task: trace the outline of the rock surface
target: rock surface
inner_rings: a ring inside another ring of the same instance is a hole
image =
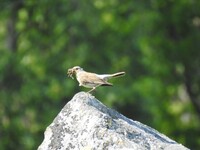
[[[175,142],[164,135],[153,129],[141,123],[127,118],[114,110],[108,108],[100,102],[93,96],[89,94],[84,92],[80,92],[74,96],[72,100],[67,103],[58,115],[54,120],[47,128],[45,132],[45,137],[42,143],[38,148],[38,150],[69,150],[73,149],[78,150],[105,150],[120,149],[127,150],[125,149],[142,150],[189,150],[182,145]]]

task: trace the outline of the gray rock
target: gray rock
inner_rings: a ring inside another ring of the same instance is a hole
[[[99,101],[93,96],[89,94],[84,92],[80,92],[74,96],[72,100],[67,103],[58,115],[51,124],[47,128],[45,132],[45,137],[42,143],[38,148],[38,150],[69,150],[74,149],[79,150],[107,150],[120,149],[127,150],[125,149],[142,150],[189,150],[182,145],[175,142],[164,135],[153,129],[141,123],[127,118],[114,110],[108,108]]]

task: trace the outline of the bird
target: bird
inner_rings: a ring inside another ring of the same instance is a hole
[[[79,82],[79,86],[82,86],[88,88],[93,88],[87,93],[89,93],[96,89],[97,87],[102,86],[112,86],[113,84],[108,82],[108,80],[114,77],[117,77],[125,75],[125,72],[119,72],[112,74],[98,74],[85,71],[79,66],[74,66],[73,68],[69,69],[68,70],[68,76],[72,78],[73,80],[73,74],[77,75],[76,76],[77,81]]]

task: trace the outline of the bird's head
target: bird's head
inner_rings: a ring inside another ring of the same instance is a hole
[[[73,72],[76,73],[83,70],[84,69],[79,66],[76,66],[72,68]]]
[[[69,77],[71,77],[73,80],[73,74],[77,74],[78,72],[83,70],[84,69],[79,66],[75,66],[75,67],[68,69],[68,73],[67,73]]]

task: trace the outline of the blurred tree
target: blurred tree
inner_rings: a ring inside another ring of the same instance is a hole
[[[197,69],[200,64],[199,55],[200,57],[200,52],[197,50],[200,45],[198,41],[200,34],[200,24],[198,22],[200,14],[199,7],[200,9],[200,3],[196,1],[183,1],[166,1],[165,2],[155,1],[152,4],[152,8],[156,13],[157,17],[150,31],[146,36],[141,37],[140,42],[140,48],[143,54],[143,63],[149,70],[150,76],[161,82],[162,88],[163,89],[162,96],[158,99],[167,98],[168,101],[164,107],[165,111],[167,107],[169,109],[162,116],[168,115],[169,120],[173,120],[173,126],[177,126],[175,128],[171,127],[171,124],[168,124],[168,134],[173,135],[176,140],[186,143],[194,148],[199,147],[197,141],[191,141],[189,136],[184,136],[182,135],[189,132],[194,132],[193,136],[197,139],[199,139],[198,135],[200,131],[199,128],[199,119],[200,115],[199,94],[200,85],[199,76],[199,69]],[[163,97],[164,93],[168,94]],[[181,119],[177,122],[177,118]],[[193,106],[194,111],[191,110]],[[188,100],[191,100],[191,104]],[[164,128],[166,128],[165,124]]]
[[[200,76],[199,78],[200,54],[199,50],[200,45],[198,41],[200,34],[200,2],[179,0],[175,1],[168,0],[164,1],[155,0],[149,1],[143,1],[95,0],[72,0],[64,1],[43,0],[39,2],[32,0],[14,0],[0,1],[0,72],[0,114],[2,123],[0,127],[0,148],[5,149],[36,149],[43,139],[43,132],[46,127],[65,104],[75,93],[81,90],[88,90],[77,86],[77,82],[66,78],[67,69],[78,64],[88,71],[100,73],[111,73],[117,71],[126,71],[128,75],[118,80],[114,88],[99,88],[95,95],[99,99],[103,100],[108,105],[117,109],[129,117],[142,122],[148,124],[192,149],[199,147],[200,106],[199,102]],[[113,79],[114,86],[117,80]]]

